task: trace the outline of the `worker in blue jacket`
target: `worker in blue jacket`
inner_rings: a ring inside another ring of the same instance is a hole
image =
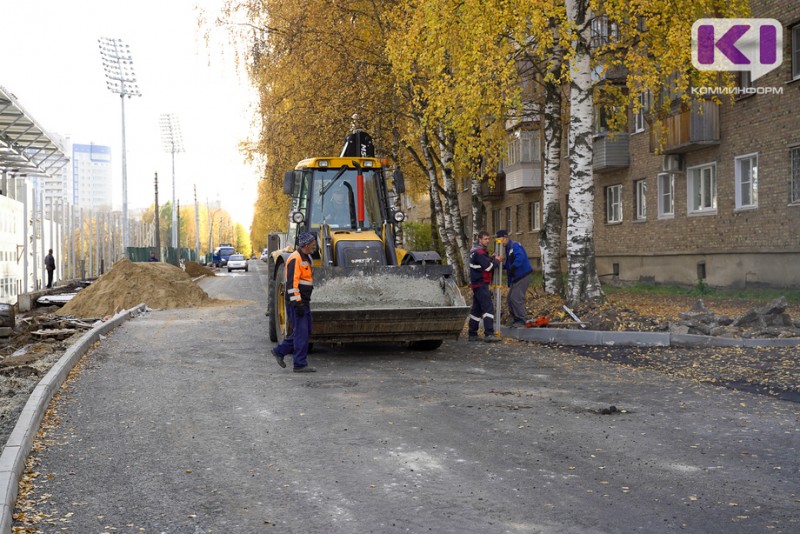
[[[527,253],[521,243],[510,240],[506,230],[502,229],[497,232],[497,238],[502,238],[504,254],[504,267],[509,288],[507,299],[509,310],[512,317],[511,328],[525,327],[527,319],[526,300],[527,289],[530,283],[533,272]]]
[[[473,300],[468,321],[468,341],[479,341],[478,331],[481,320],[483,321],[484,331],[484,340],[488,342],[500,341],[500,338],[495,336],[494,325],[494,308],[489,287],[491,283],[495,270],[499,268],[500,264],[499,260],[488,253],[488,246],[491,240],[490,233],[481,230],[478,235],[478,244],[471,250],[470,259],[470,282],[473,293]]]

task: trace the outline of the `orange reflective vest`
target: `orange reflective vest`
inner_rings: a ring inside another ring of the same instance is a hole
[[[287,303],[291,305],[301,305],[301,303],[309,304],[311,299],[311,294],[313,290],[312,267],[312,261],[310,256],[304,254],[298,249],[291,254],[286,264],[286,295]]]

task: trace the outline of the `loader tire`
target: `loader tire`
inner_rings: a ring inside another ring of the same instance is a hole
[[[443,340],[423,340],[421,341],[415,341],[410,343],[409,348],[413,350],[424,351],[436,350],[443,344]]]
[[[269,302],[270,304],[270,339],[274,342],[281,343],[290,332],[291,326],[287,323],[287,318],[284,294],[285,265],[282,264],[276,267],[276,274],[270,288]],[[273,340],[273,328],[275,336]]]
[[[277,328],[276,307],[275,297],[276,293],[276,287],[277,283],[275,278],[269,275],[271,275],[274,269],[274,263],[270,260],[268,266],[268,307],[267,314],[269,318],[268,325],[269,323],[269,336],[271,342],[278,342]]]

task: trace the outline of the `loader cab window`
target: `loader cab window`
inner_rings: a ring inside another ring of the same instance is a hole
[[[310,210],[311,227],[319,227],[324,223],[329,225],[333,229],[358,229],[358,220],[357,170],[353,169],[328,169],[326,170],[316,170],[314,176]],[[379,195],[380,175],[374,171],[364,169],[364,217],[363,228],[379,229],[383,219]]]

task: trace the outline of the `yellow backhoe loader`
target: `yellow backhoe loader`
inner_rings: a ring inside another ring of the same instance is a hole
[[[413,348],[427,350],[437,349],[445,339],[457,339],[465,323],[468,308],[454,280],[452,266],[442,264],[440,255],[433,251],[407,251],[395,245],[395,226],[404,220],[404,214],[392,208],[391,195],[404,193],[402,174],[394,175],[394,192],[390,193],[381,160],[375,159],[371,141],[365,132],[358,131],[349,135],[341,155],[337,157],[316,157],[304,159],[284,175],[284,193],[292,195],[285,249],[269,251],[269,334],[272,342],[279,342],[289,334],[285,304],[285,263],[296,244],[297,235],[305,231],[316,235],[318,246],[313,258],[312,343],[365,342],[409,342]]]

